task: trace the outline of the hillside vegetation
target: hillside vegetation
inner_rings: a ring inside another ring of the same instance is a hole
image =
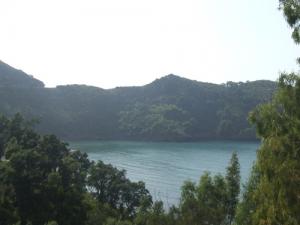
[[[42,82],[0,61],[0,112],[9,117],[20,111],[27,119],[39,119],[38,131],[42,133],[53,133],[62,138],[70,140],[81,139],[136,140],[182,141],[210,139],[225,139],[248,140],[255,138],[254,128],[250,127],[247,121],[248,113],[259,104],[264,103],[270,100],[276,88],[276,82],[263,80],[243,83],[228,82],[220,85],[189,80],[175,75],[169,75],[156,80],[148,85],[137,87],[120,87],[107,90],[95,87],[82,85],[75,85],[59,86],[55,88],[45,88]]]

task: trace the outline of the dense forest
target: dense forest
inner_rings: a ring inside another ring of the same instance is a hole
[[[244,140],[255,139],[255,130],[248,125],[247,114],[259,104],[269,101],[276,88],[275,82],[265,80],[242,83],[229,82],[219,85],[194,81],[173,75],[163,77],[147,85],[139,87],[122,87],[106,90],[100,88],[82,85],[75,85],[59,86],[55,88],[45,88],[42,82],[0,61],[0,112],[7,116],[11,116],[19,112],[26,118],[39,120],[37,127],[38,131],[44,134],[53,133],[66,140],[84,139],[129,140],[158,140],[171,141],[214,139],[229,139]]]

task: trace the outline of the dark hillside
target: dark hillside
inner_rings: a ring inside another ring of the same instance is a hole
[[[1,88],[6,87],[25,88],[43,88],[44,86],[43,82],[40,81],[27,74],[20,70],[18,70],[6,64],[0,60],[0,86]]]
[[[82,85],[75,85],[59,86],[55,88],[45,88],[42,82],[1,62],[0,67],[0,112],[9,116],[19,111],[28,118],[37,118],[40,122],[37,129],[44,133],[54,133],[65,139],[96,139],[141,140],[167,140],[172,141],[214,139],[227,139],[246,140],[255,139],[254,129],[249,127],[247,120],[248,112],[257,105],[269,101],[276,87],[276,83],[271,81],[258,81],[242,83],[229,82],[220,85],[195,81],[173,75],[169,75],[156,80],[144,86],[136,87],[120,87],[107,90],[95,87]]]

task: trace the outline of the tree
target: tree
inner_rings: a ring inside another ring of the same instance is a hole
[[[236,152],[235,151],[232,155],[229,166],[227,168],[226,180],[227,186],[228,196],[228,200],[226,208],[227,208],[228,220],[228,224],[232,224],[236,212],[236,208],[239,201],[240,185],[240,166]]]
[[[242,224],[243,225],[250,225],[254,224],[253,219],[253,215],[257,207],[253,197],[259,181],[260,177],[256,165],[254,165],[252,169],[250,177],[246,184],[244,186],[243,191],[242,198],[238,205],[235,218],[235,222],[234,224],[238,225]]]
[[[204,224],[216,225],[225,224],[226,218],[227,189],[225,180],[223,176],[218,175],[211,177],[209,173],[204,173],[206,174],[202,175],[200,180],[199,185],[197,185],[191,182],[185,182],[182,188],[182,192],[180,206],[181,213],[183,224],[196,225],[206,225]]]
[[[237,224],[241,223],[246,224],[284,224],[295,225],[300,223],[300,217],[298,212],[300,207],[299,189],[300,181],[300,169],[299,165],[300,157],[300,108],[299,104],[300,96],[300,78],[298,74],[293,73],[287,74],[285,73],[280,76],[278,84],[278,91],[271,102],[260,106],[250,114],[250,120],[256,127],[258,136],[262,139],[262,144],[258,152],[257,161],[244,193],[242,202],[239,205],[238,212],[236,220]],[[287,22],[293,30],[292,37],[296,44],[300,44],[300,2],[297,0],[279,0],[280,7],[283,11]]]
[[[1,142],[5,160],[0,160],[0,214],[4,214],[4,218],[8,221],[12,221],[19,219],[20,225],[24,225],[30,223],[33,225],[39,225],[54,221],[61,225],[79,225],[83,224],[87,216],[87,208],[84,199],[86,192],[86,179],[89,166],[89,162],[86,155],[77,151],[72,152],[67,148],[66,144],[60,141],[54,135],[46,136],[41,136],[32,129],[29,123],[19,114],[10,119],[2,118],[2,125],[5,124],[0,131]],[[2,225],[5,222],[1,221]]]
[[[119,170],[111,165],[107,165],[100,161],[96,162],[98,163],[92,165],[89,172],[88,180],[88,184],[89,190],[100,203],[107,203],[111,207],[119,211],[121,218],[132,218],[136,215],[138,207],[140,207],[143,199],[148,199],[148,201],[152,202],[151,196],[146,188],[144,182],[132,182],[126,178],[124,170]]]
[[[296,44],[300,44],[300,2],[297,0],[279,0],[279,8],[282,9],[286,20],[289,25],[293,30],[292,34],[292,38]],[[298,64],[300,64],[300,58],[297,59]]]
[[[144,224],[147,225],[166,225],[167,223],[167,217],[163,207],[163,202],[159,201],[156,201],[151,208],[149,213],[148,216],[147,216]]]
[[[300,42],[300,2],[297,0],[279,0],[280,5],[280,9],[282,9],[287,22],[291,28],[293,28],[292,38],[294,39],[295,43],[299,44]]]
[[[87,154],[68,149],[67,144],[60,141],[55,135],[39,135],[33,130],[28,122],[24,120],[22,116],[17,115],[12,118],[0,117],[0,144],[2,157],[0,161],[0,225],[7,225],[13,224],[26,225],[54,224],[67,225],[78,225],[131,224],[135,217],[138,210],[143,209],[147,211],[152,205],[152,199],[143,182],[131,182],[125,175],[125,171],[117,169],[100,161],[96,163],[89,161]]]
[[[0,115],[0,160],[3,157],[4,153],[4,151],[5,145],[9,138],[8,127],[9,120],[5,117],[2,115]]]
[[[14,115],[11,119],[9,119],[2,115],[0,115],[0,160],[5,154],[5,149],[6,145],[10,140],[12,138],[16,139],[17,143],[19,143],[25,147],[28,148],[32,147],[36,145],[39,138],[39,135],[35,132],[33,131],[32,126],[34,122],[35,121],[26,121],[19,113]]]
[[[289,224],[291,225],[300,223],[300,216],[299,212],[300,204],[299,192],[300,180],[300,124],[300,77],[293,73],[291,74],[282,74],[279,80],[279,90],[271,103],[259,107],[251,113],[250,119],[252,123],[256,125],[258,134],[262,139],[262,144],[258,152],[257,163],[257,168],[259,175],[259,181],[253,195],[256,207],[253,217],[254,224]]]
[[[15,204],[16,197],[14,189],[11,183],[11,179],[10,175],[12,172],[12,170],[8,163],[9,162],[0,162],[0,224],[3,225],[10,225],[16,223],[19,219],[16,209]]]
[[[183,185],[179,210],[179,217],[183,224],[198,225],[207,224],[216,225],[225,224],[223,225],[232,224],[235,217],[237,205],[239,201],[240,185],[240,167],[237,155],[234,151],[232,155],[229,165],[227,168],[227,172],[225,177],[219,174],[212,177],[208,172],[202,175],[198,185],[192,182],[188,181]]]

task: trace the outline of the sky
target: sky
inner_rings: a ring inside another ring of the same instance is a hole
[[[216,83],[224,83],[228,81],[249,81],[261,79],[277,80],[280,72],[287,71],[299,71],[296,60],[299,55],[299,47],[294,44],[291,38],[291,31],[278,8],[278,0],[25,0],[0,0],[0,60],[41,80],[49,87],[66,84],[84,84],[107,88],[112,88],[118,86],[133,86],[146,84],[165,75],[174,74],[195,80]]]

